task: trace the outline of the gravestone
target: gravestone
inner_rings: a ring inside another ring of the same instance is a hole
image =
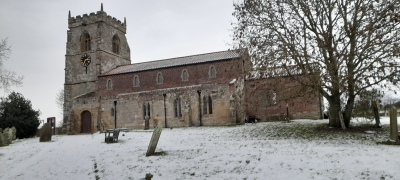
[[[11,142],[12,140],[12,129],[11,128],[7,128],[3,130],[3,134],[8,141]]]
[[[149,128],[149,116],[145,116],[145,126],[144,130],[148,130]]]
[[[160,122],[154,130],[152,136],[151,140],[149,144],[148,149],[146,153],[146,156],[149,156],[154,154],[156,147],[162,131],[162,126],[163,126],[161,122]]]
[[[11,129],[12,129],[12,140],[16,140],[16,129],[13,125]]]
[[[0,133],[0,147],[2,146],[6,146],[7,145],[12,143],[7,139],[6,138],[3,134],[4,133]]]
[[[40,136],[39,140],[40,142],[44,142],[51,141],[52,133],[52,128],[49,123],[45,123],[42,127],[40,131]]]
[[[397,115],[397,110],[393,105],[392,108],[390,110],[390,138],[393,140],[397,141],[398,139],[398,132]]]

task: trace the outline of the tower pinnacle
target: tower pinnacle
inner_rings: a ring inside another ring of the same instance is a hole
[[[126,17],[124,17],[124,25],[126,28]]]
[[[71,14],[69,10],[68,20],[69,19],[71,18]]]
[[[101,3],[101,11],[103,11],[103,3]]]

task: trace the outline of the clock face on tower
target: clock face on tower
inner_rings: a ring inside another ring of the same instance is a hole
[[[91,62],[91,57],[89,56],[91,55],[86,54],[82,55],[81,59],[81,63],[82,65],[87,67]]]

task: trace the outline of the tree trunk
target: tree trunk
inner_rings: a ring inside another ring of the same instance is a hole
[[[338,97],[332,97],[331,100],[328,100],[330,105],[329,108],[329,126],[333,127],[337,127],[340,128],[341,126],[340,120],[339,117],[339,112],[341,111],[340,104],[340,98]]]
[[[380,124],[379,109],[379,101],[371,101],[373,109],[375,119],[376,123],[375,126],[379,128],[381,127]]]

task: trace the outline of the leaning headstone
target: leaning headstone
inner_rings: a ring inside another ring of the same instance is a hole
[[[16,140],[16,129],[13,125],[11,129],[12,129],[12,140]]]
[[[158,141],[160,137],[161,131],[162,133],[162,128],[163,126],[161,122],[160,122],[154,130],[152,136],[151,140],[149,144],[148,149],[146,153],[146,156],[149,156],[154,154],[156,147],[158,143]]]
[[[149,128],[149,116],[145,116],[145,126],[144,130],[148,130]]]
[[[41,129],[40,132],[40,142],[44,142],[51,141],[52,131],[52,129],[50,125],[51,124],[45,123]]]
[[[393,140],[397,141],[398,139],[398,132],[397,115],[397,110],[393,105],[392,108],[390,110],[390,138]]]

